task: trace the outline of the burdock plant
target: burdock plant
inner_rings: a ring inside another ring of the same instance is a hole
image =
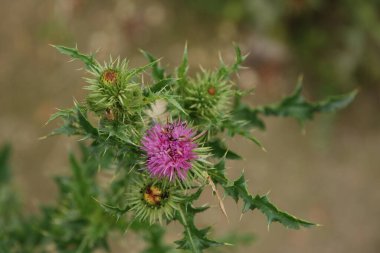
[[[195,225],[195,216],[208,210],[208,205],[197,206],[195,203],[207,187],[211,188],[223,214],[227,216],[227,211],[223,203],[225,197],[230,197],[237,202],[242,202],[242,213],[259,210],[266,216],[268,223],[277,222],[288,228],[296,229],[315,226],[316,224],[293,216],[277,208],[266,195],[250,194],[244,174],[234,180],[227,178],[225,164],[228,159],[241,159],[240,155],[230,150],[223,140],[225,134],[230,137],[241,135],[261,147],[261,143],[251,134],[253,128],[266,129],[262,116],[282,116],[295,118],[301,123],[311,119],[315,113],[336,111],[348,105],[355,96],[355,92],[329,98],[319,102],[307,102],[301,94],[301,83],[296,88],[294,93],[273,104],[251,107],[241,101],[245,92],[233,82],[233,75],[238,72],[245,58],[239,48],[235,47],[236,56],[234,64],[228,65],[223,62],[213,71],[203,69],[193,77],[188,74],[188,57],[186,47],[180,66],[169,75],[161,66],[159,60],[147,52],[141,51],[148,60],[148,64],[139,68],[130,68],[127,60],[113,59],[101,65],[92,55],[81,54],[76,48],[55,46],[60,52],[83,62],[88,72],[85,88],[88,92],[83,102],[74,101],[74,107],[57,111],[49,121],[60,118],[63,124],[50,135],[62,134],[78,136],[81,141],[82,161],[70,155],[73,176],[56,178],[60,193],[56,205],[43,208],[41,215],[35,217],[29,222],[20,214],[14,219],[1,221],[0,226],[8,228],[0,231],[0,250],[7,252],[46,252],[49,248],[59,252],[93,252],[100,248],[108,249],[110,231],[135,232],[143,236],[147,244],[145,252],[172,252],[178,250],[186,250],[197,253],[211,247],[230,245],[229,241],[211,239],[211,227],[199,228]],[[176,246],[166,244],[161,240],[167,224],[175,222],[181,224],[184,230],[183,236],[174,242]],[[109,184],[100,186],[97,174],[104,170],[114,174],[113,179]],[[152,111],[157,101],[165,104],[165,113],[152,117]],[[4,164],[8,153],[5,149],[2,155]],[[8,166],[2,165],[0,169],[5,171]],[[0,213],[5,210],[0,202]],[[15,225],[12,220],[19,220]]]

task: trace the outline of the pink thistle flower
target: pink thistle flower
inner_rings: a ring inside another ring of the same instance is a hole
[[[198,147],[194,140],[195,131],[188,127],[187,128],[187,123],[179,121],[173,123],[169,123],[165,125],[156,124],[152,128],[148,130],[142,141],[142,149],[147,153],[147,168],[151,175],[159,177],[167,177],[171,181],[176,175],[183,181],[186,177],[188,172],[192,166],[191,162],[198,158],[194,150]]]

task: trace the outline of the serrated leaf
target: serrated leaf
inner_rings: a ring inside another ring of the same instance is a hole
[[[78,49],[77,48],[73,48],[57,45],[51,45],[55,48],[61,53],[69,56],[73,58],[73,59],[77,59],[83,62],[87,68],[88,69],[96,72],[99,73],[98,63],[97,62],[94,58],[93,55],[88,55],[80,53]]]
[[[159,81],[160,81],[165,78],[165,73],[164,69],[160,67],[159,60],[155,57],[146,51],[142,50],[140,50],[140,51],[147,60],[151,63],[153,63],[152,68],[152,76],[154,80]]]
[[[184,226],[185,230],[183,233],[184,236],[183,239],[175,241],[179,249],[183,249],[190,250],[194,253],[201,253],[205,249],[212,247],[220,246],[225,244],[209,239],[207,236],[211,228],[209,227],[203,229],[199,229],[195,226],[194,222],[195,214],[202,212],[206,209],[202,208],[194,208],[191,204],[187,204],[186,207],[179,211],[177,219],[178,219],[180,223]]]
[[[208,142],[207,144],[212,150],[213,155],[214,155],[219,158],[225,157],[227,159],[235,160],[239,160],[243,158],[234,152],[228,149],[225,143],[219,139],[215,139],[213,140]]]
[[[214,166],[209,173],[211,177],[214,182],[219,184],[223,186],[224,185],[228,185],[229,180],[227,178],[225,174],[225,161],[226,160],[222,159],[215,165]]]
[[[242,55],[240,47],[236,44],[234,44],[235,56],[235,62],[230,66],[226,65],[221,57],[220,58],[220,63],[221,65],[218,70],[218,75],[220,78],[221,79],[225,79],[229,78],[230,75],[237,72],[241,67],[241,65],[243,62],[247,57],[247,55]]]
[[[253,128],[257,128],[261,130],[265,130],[266,127],[264,122],[259,116],[259,111],[255,110],[244,104],[240,103],[235,107],[235,108],[233,112],[233,117],[238,120],[243,120],[247,122],[249,126]]]
[[[267,116],[273,116],[292,117],[298,120],[302,124],[307,120],[311,120],[316,113],[323,112],[332,112],[343,108],[349,104],[354,98],[356,94],[356,91],[343,95],[339,96],[331,97],[323,101],[312,103],[314,102],[307,102],[301,94],[302,90],[302,86],[298,85],[292,95],[285,97],[282,101],[278,103],[257,108],[256,110],[261,113]]]
[[[188,53],[187,44],[186,44],[184,49],[183,58],[181,63],[177,70],[177,77],[180,79],[184,79],[186,77],[188,70],[189,66],[188,65]]]
[[[266,151],[265,147],[262,144],[258,139],[248,132],[240,131],[242,132],[239,132],[240,135],[246,138],[254,143],[264,151]]]
[[[86,204],[87,203],[88,203],[87,199],[90,197],[88,187],[89,189],[89,183],[87,179],[84,174],[84,170],[83,168],[78,162],[74,155],[71,153],[69,156],[70,166],[71,164],[71,170],[73,174],[73,177],[75,184],[72,186],[73,196],[78,206],[83,210],[87,209]]]
[[[262,196],[257,195],[251,200],[252,204],[250,208],[252,210],[256,208],[266,215],[268,221],[268,225],[274,222],[278,222],[288,228],[295,229],[299,229],[302,227],[309,227],[316,226],[317,224],[307,221],[298,218],[278,209],[275,205],[271,203],[266,195]]]
[[[137,68],[133,68],[132,70],[128,72],[128,76],[131,77],[135,76],[136,75],[140,74],[146,71],[148,68],[153,66],[156,62],[151,62],[143,66]]]
[[[355,90],[351,92],[346,94],[328,97],[327,99],[318,103],[318,108],[319,112],[334,112],[347,106],[354,100],[358,92],[359,91]]]
[[[156,93],[157,93],[165,89],[166,89],[175,84],[175,79],[163,79],[154,84],[149,88],[151,92]]]
[[[237,202],[240,200],[243,202],[243,206],[242,213],[246,212],[250,210],[258,209],[264,214],[266,215],[269,224],[273,222],[278,222],[288,228],[297,229],[301,227],[307,227],[316,226],[316,224],[297,218],[285,212],[280,210],[270,202],[267,196],[260,196],[258,195],[254,196],[249,193],[248,187],[243,173],[237,180],[231,182],[226,178],[225,173],[225,165],[224,161],[222,161],[215,165],[213,170],[209,171],[209,174],[215,183],[219,183],[224,189],[226,194],[231,197]]]
[[[196,190],[198,191],[196,191],[192,194],[186,197],[185,201],[188,203],[191,203],[196,200],[199,199],[199,198],[201,195],[204,189],[205,188],[201,187]]]
[[[243,173],[237,180],[231,183],[229,183],[223,186],[224,185],[222,185],[226,193],[236,201],[234,202],[238,202],[240,198],[241,199],[242,199],[244,203],[248,203],[250,195],[249,195],[246,182],[244,175]]]
[[[85,115],[84,112],[83,113],[77,104],[76,106],[78,121],[78,122],[83,129],[89,135],[93,137],[99,136],[98,135],[98,129],[92,126],[92,125],[88,120]]]
[[[227,134],[232,137],[236,135],[237,134],[241,136],[246,138],[254,143],[258,146],[263,150],[266,151],[266,150],[260,141],[249,132],[251,131],[247,127],[244,121],[236,121],[230,120],[224,122],[224,126],[227,130]]]
[[[331,96],[324,100],[317,102],[308,102],[302,95],[302,86],[300,82],[291,95],[284,98],[278,103],[271,104],[253,108],[249,108],[248,106],[241,104],[237,104],[233,113],[234,118],[247,121],[252,127],[257,127],[261,129],[265,129],[265,124],[259,117],[260,114],[266,116],[272,116],[291,117],[296,119],[300,124],[304,124],[304,122],[313,118],[316,113],[334,112],[338,110],[342,109],[351,103],[357,94],[356,90],[349,93],[337,96]]]
[[[42,138],[62,134],[70,136],[71,135],[83,135],[87,137],[92,136],[90,137],[96,138],[99,134],[97,129],[88,121],[85,110],[75,101],[75,107],[71,109],[64,110],[60,109],[50,117],[46,124],[47,124],[56,119],[61,118],[64,124],[58,128],[54,130],[47,136]]]
[[[238,71],[241,66],[241,65],[247,57],[249,55],[244,55],[243,57],[240,47],[236,44],[234,44],[235,54],[235,62],[232,67],[232,71],[234,72]]]
[[[95,201],[99,203],[99,204],[104,210],[104,211],[113,216],[116,217],[117,220],[119,220],[121,216],[122,216],[130,209],[129,206],[127,206],[124,208],[115,207],[101,202],[96,199],[94,199]]]

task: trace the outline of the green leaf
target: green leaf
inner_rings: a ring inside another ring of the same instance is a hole
[[[220,158],[224,157],[227,159],[235,160],[239,160],[243,158],[234,152],[228,149],[226,145],[222,140],[218,139],[214,139],[214,140],[208,142],[207,145],[208,146],[212,148],[212,152],[216,157]]]
[[[144,72],[149,68],[153,66],[156,62],[151,62],[143,66],[136,68],[134,68],[128,72],[128,77],[132,77],[136,75],[140,74]]]
[[[126,208],[121,208],[113,206],[103,203],[102,203],[96,199],[94,200],[97,201],[104,210],[104,211],[113,216],[116,217],[117,220],[119,220],[121,216],[122,216],[130,209],[129,206],[124,207]]]
[[[9,162],[11,150],[11,148],[10,144],[4,144],[0,151],[0,186],[8,182],[10,178],[10,171]]]
[[[170,87],[175,84],[175,79],[163,79],[154,84],[150,87],[150,91],[154,93],[157,93],[161,91]]]
[[[188,70],[189,66],[188,65],[188,53],[187,44],[186,44],[184,49],[183,58],[181,63],[177,70],[177,77],[180,79],[184,79],[186,77]]]
[[[210,230],[210,227],[199,229],[195,226],[194,221],[196,213],[202,212],[207,209],[205,207],[195,208],[190,204],[187,204],[186,207],[181,209],[178,213],[179,213],[177,218],[182,225],[184,226],[185,230],[183,233],[184,236],[183,239],[175,241],[179,249],[185,249],[190,250],[194,253],[201,253],[205,249],[218,246],[225,245],[224,243],[219,242],[209,239],[207,236]]]
[[[55,48],[61,53],[69,56],[73,58],[73,59],[77,59],[83,62],[87,68],[88,69],[97,73],[99,73],[99,70],[98,65],[99,65],[92,55],[86,55],[79,52],[77,48],[73,48],[57,45],[51,45]]]
[[[82,209],[80,210],[85,210],[88,208],[86,204],[90,198],[89,191],[89,182],[88,180],[84,174],[84,168],[80,165],[72,153],[71,155],[70,153],[69,157],[71,168],[72,174],[73,172],[73,177],[75,184],[72,185],[72,193],[77,205]]]
[[[226,65],[221,57],[220,56],[220,61],[221,65],[218,70],[218,75],[220,78],[221,79],[228,79],[230,75],[237,72],[241,67],[241,65],[247,57],[247,55],[242,55],[240,47],[238,45],[234,44],[235,54],[235,62],[230,66]]]
[[[317,224],[307,221],[298,218],[278,209],[276,206],[271,203],[266,195],[262,196],[257,195],[251,200],[252,204],[250,208],[252,210],[255,208],[259,209],[260,211],[266,215],[269,224],[273,222],[278,222],[285,226],[285,227],[293,229],[298,229],[302,227],[312,227],[317,225]]]
[[[160,81],[165,78],[165,70],[159,66],[159,60],[149,53],[143,50],[140,50],[140,51],[147,60],[151,63],[153,63],[152,68],[152,75],[153,79],[159,82]]]
[[[229,183],[223,186],[225,192],[237,202],[241,199],[243,200],[244,204],[245,205],[250,202],[250,195],[248,192],[246,181],[243,173],[237,180],[231,183]],[[243,210],[245,211],[246,207],[244,206]]]
[[[229,180],[227,178],[225,174],[225,161],[226,160],[222,159],[208,172],[212,179],[214,183],[219,184],[223,186],[227,186],[229,184]]]
[[[166,98],[168,102],[168,103],[172,105],[179,110],[185,114],[188,115],[188,114],[178,102],[177,100],[172,97],[168,97]]]
[[[86,117],[84,112],[80,109],[78,104],[74,105],[76,106],[78,121],[78,122],[85,132],[90,136],[94,137],[98,136],[98,132],[97,128],[93,127]]]
[[[53,130],[48,136],[42,138],[45,138],[51,136],[63,134],[69,136],[82,134],[83,132],[80,128],[78,122],[77,113],[76,113],[74,108],[72,109],[60,109],[50,117],[46,124],[48,124],[52,121],[58,118],[61,118],[63,122],[62,126],[58,128]]]
[[[244,62],[248,55],[242,55],[240,47],[236,44],[234,44],[235,54],[235,63],[233,64],[231,68],[232,72],[234,72],[238,71],[242,64]]]
[[[288,228],[297,229],[301,227],[307,227],[316,226],[316,224],[297,218],[279,209],[272,204],[266,196],[260,196],[258,195],[254,196],[249,193],[247,184],[243,173],[237,180],[231,182],[226,178],[225,173],[225,165],[224,161],[220,161],[213,169],[208,172],[214,182],[220,184],[224,189],[226,194],[231,197],[237,202],[240,200],[243,202],[243,206],[242,213],[246,212],[250,210],[258,209],[264,214],[266,215],[268,221],[268,225],[274,222],[278,222]]]
[[[318,103],[318,108],[319,112],[334,112],[347,106],[354,100],[358,92],[359,91],[355,90],[351,92],[346,94],[341,95],[333,96],[330,97],[325,100]]]
[[[224,126],[227,130],[227,134],[232,137],[236,135],[237,134],[248,139],[249,140],[253,142],[263,150],[266,151],[266,150],[260,141],[250,133],[250,131],[246,124],[246,122],[239,120],[229,120],[224,122]]]
[[[249,126],[253,128],[257,128],[261,130],[265,130],[265,124],[263,120],[259,118],[259,111],[255,110],[244,104],[240,103],[235,107],[235,108],[233,112],[233,117],[238,120],[243,120],[247,122]]]
[[[299,83],[291,95],[284,98],[278,103],[271,104],[253,108],[249,108],[248,106],[241,104],[237,104],[233,113],[235,119],[247,121],[251,127],[257,127],[261,129],[265,129],[265,124],[259,117],[260,114],[266,116],[273,116],[290,117],[295,118],[302,126],[305,121],[313,119],[313,118],[316,113],[327,112],[333,112],[342,109],[351,103],[357,94],[356,90],[349,93],[337,96],[331,96],[324,100],[317,102],[308,102],[302,95],[302,86],[300,80]]]
[[[355,91],[349,93],[344,95],[327,98],[326,100],[318,102],[307,102],[301,94],[302,90],[302,86],[299,84],[296,88],[292,95],[284,98],[281,102],[274,104],[256,108],[256,112],[257,111],[267,116],[275,116],[292,117],[298,120],[302,124],[307,120],[311,120],[316,113],[323,112],[332,112],[343,108],[352,102],[357,92]]]
[[[262,144],[259,140],[247,131],[240,131],[239,134],[244,137],[253,142],[254,143],[264,151],[266,151],[265,147]]]

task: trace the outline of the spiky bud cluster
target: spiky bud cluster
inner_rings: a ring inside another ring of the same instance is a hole
[[[143,95],[143,89],[138,71],[128,68],[128,64],[126,60],[120,61],[119,59],[106,63],[102,66],[98,64],[96,69],[90,71],[93,77],[86,79],[89,85],[84,88],[90,92],[85,99],[90,110],[102,116],[111,121],[117,119],[123,121],[141,112],[141,108],[145,106],[147,102]]]
[[[148,221],[151,225],[157,221],[161,223],[165,220],[171,220],[174,216],[176,211],[180,208],[180,204],[183,200],[181,197],[182,193],[176,188],[164,181],[155,181],[148,177],[140,177],[128,188],[127,199],[131,211],[135,214],[135,219],[142,221]]]
[[[189,84],[185,88],[184,99],[185,107],[189,112],[190,115],[196,123],[207,125],[221,125],[224,120],[228,117],[231,110],[231,106],[234,95],[234,91],[231,82],[221,77],[218,72],[211,72],[203,71],[202,73],[197,75],[195,79],[190,79]]]

